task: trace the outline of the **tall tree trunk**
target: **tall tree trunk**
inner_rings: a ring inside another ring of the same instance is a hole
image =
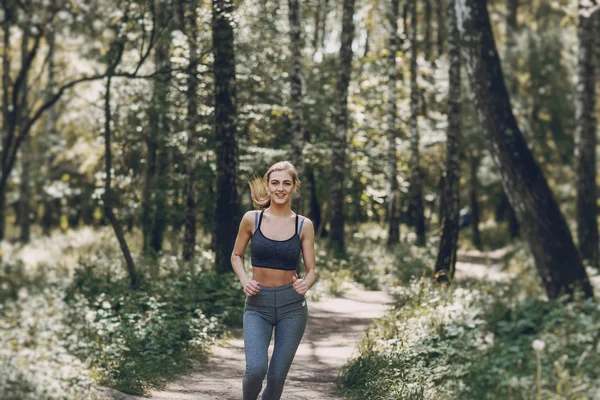
[[[598,213],[597,204],[596,171],[596,121],[595,114],[596,92],[595,68],[597,60],[594,55],[596,50],[595,42],[597,38],[595,14],[588,17],[581,12],[583,7],[580,2],[580,10],[578,24],[578,38],[579,44],[577,72],[578,76],[576,110],[576,141],[575,152],[576,174],[576,187],[577,195],[576,206],[577,234],[580,252],[585,259],[595,266],[599,266],[598,228],[597,217]]]
[[[216,248],[216,269],[218,273],[232,272],[230,258],[240,219],[240,202],[237,190],[237,179],[238,151],[236,136],[237,125],[236,88],[233,19],[234,5],[232,0],[212,0],[212,16],[215,89],[215,115],[217,164],[216,162],[217,179],[215,244]]]
[[[168,116],[169,108],[169,102],[168,98],[171,76],[171,72],[164,72],[156,76],[153,102],[156,121],[154,123],[158,131],[156,135],[156,172],[154,177],[153,214],[150,235],[150,248],[155,255],[161,251],[167,223],[167,197],[169,192],[170,184],[168,177],[169,156],[168,139],[170,135],[170,125]],[[160,71],[169,71],[171,67],[170,57],[171,31],[170,12],[174,11],[174,7],[168,6],[168,3],[159,9],[157,18],[164,35],[158,40],[155,51],[155,60],[156,68]]]
[[[446,172],[444,188],[445,196],[442,229],[440,244],[435,266],[436,279],[443,279],[442,276],[447,276],[451,281],[454,276],[459,230],[459,207],[460,153],[459,146],[461,131],[461,73],[460,50],[459,46],[460,40],[454,6],[454,0],[449,0],[448,17],[450,32],[448,43],[449,62],[448,123],[446,153]]]
[[[432,9],[431,0],[424,0],[424,10],[425,24],[424,29],[425,27],[424,38],[424,56],[427,61],[431,62],[432,60]]]
[[[479,168],[480,161],[480,157],[473,152],[470,157],[470,170],[469,193],[469,200],[471,215],[472,243],[479,250],[483,249],[480,231],[479,229],[480,217],[478,198],[479,186],[477,173]]]
[[[183,249],[183,256],[184,260],[191,260],[194,254],[196,245],[197,205],[197,199],[195,182],[196,178],[196,158],[198,137],[196,132],[198,124],[197,98],[198,94],[198,80],[197,69],[199,60],[198,41],[197,9],[195,2],[192,1],[189,9],[185,11],[185,21],[183,21],[184,27],[187,31],[190,57],[188,74],[187,103],[187,134],[188,134],[186,158],[187,158],[187,168],[185,220],[185,225]]]
[[[437,54],[440,58],[444,52],[444,45],[446,33],[446,21],[444,17],[444,0],[436,0],[437,37]]]
[[[300,21],[300,13],[299,0],[288,0],[289,12],[291,59],[291,66],[290,83],[291,89],[290,106],[291,110],[292,148],[291,160],[300,176],[304,176],[302,155],[304,134],[303,129],[302,78],[302,56],[301,52],[302,48],[302,39]],[[293,202],[293,206],[297,212],[303,213],[303,198],[301,194],[306,192],[302,190],[295,195]]]
[[[11,83],[10,72],[11,68],[10,55],[10,44],[11,36],[10,31],[13,15],[13,5],[11,0],[3,2],[4,12],[3,28],[4,38],[3,44],[4,52],[2,59],[3,69],[2,75],[3,87],[2,110],[3,117],[2,126],[2,176],[4,180],[8,179],[4,176],[9,173],[5,165],[4,160],[7,156],[7,142],[10,132],[10,99],[9,94]],[[6,196],[5,187],[0,188],[0,241],[5,240],[5,234],[6,212],[5,208],[6,204]]]
[[[425,223],[423,197],[422,176],[420,164],[419,133],[417,125],[417,121],[419,113],[419,89],[417,85],[417,58],[418,54],[417,39],[417,16],[416,1],[410,1],[410,41],[411,45],[410,64],[410,92],[411,106],[410,129],[410,149],[411,153],[410,162],[411,172],[410,181],[412,220],[414,224],[417,237],[417,245],[421,246],[425,244]]]
[[[463,54],[466,62],[468,73],[475,96],[476,107],[483,129],[490,153],[499,172],[507,195],[516,212],[519,222],[528,241],[548,297],[555,298],[562,293],[573,294],[576,286],[582,289],[585,296],[592,297],[593,291],[566,222],[542,173],[526,144],[512,111],[494,39],[485,1],[475,0],[457,0],[456,9],[461,33]]]
[[[139,287],[140,281],[129,249],[119,222],[112,208],[112,194],[111,189],[112,171],[111,130],[111,114],[110,97],[111,83],[114,72],[122,57],[124,46],[124,42],[115,42],[111,47],[109,54],[113,54],[115,59],[111,61],[108,67],[105,96],[104,100],[105,118],[104,136],[105,144],[105,173],[106,175],[104,193],[102,196],[104,211],[112,226],[124,256],[130,280],[130,284],[133,289]]]
[[[337,256],[342,257],[345,253],[344,224],[345,224],[344,207],[345,168],[346,156],[348,119],[347,102],[348,89],[351,77],[353,51],[352,44],[354,33],[354,24],[353,19],[355,7],[355,0],[344,0],[343,5],[342,31],[339,61],[339,75],[336,90],[335,135],[332,145],[332,165],[330,207],[331,222],[329,244]]]
[[[57,122],[57,113],[55,107],[53,106],[48,109],[44,122],[44,132],[42,144],[45,151],[41,151],[44,165],[43,169],[46,173],[44,181],[50,181],[53,179],[52,172],[52,167],[53,157],[51,149],[57,134],[56,130]],[[48,47],[48,69],[46,93],[46,101],[50,100],[55,94],[55,32],[51,27],[48,31],[46,39]],[[55,219],[54,203],[54,199],[46,193],[42,183],[43,214],[41,220],[42,230],[44,235],[49,235]]]
[[[398,135],[396,124],[397,113],[396,106],[396,91],[397,71],[396,58],[399,47],[398,32],[399,4],[399,0],[392,0],[389,21],[389,45],[388,68],[388,115],[387,119],[388,157],[388,182],[389,186],[388,221],[388,239],[387,244],[390,248],[400,242],[400,192],[397,177],[398,172],[397,169],[396,140]]]
[[[30,173],[31,155],[30,136],[28,135],[23,142],[21,149],[21,180],[20,185],[19,208],[20,239],[21,243],[28,243],[30,240],[30,202],[31,198],[30,191]],[[20,108],[21,113],[20,120],[25,121],[27,117],[29,108],[28,99],[28,74],[25,73],[22,86],[22,98]],[[22,41],[22,69],[27,71],[25,59],[28,52],[29,32],[29,24],[27,21],[23,30]]]

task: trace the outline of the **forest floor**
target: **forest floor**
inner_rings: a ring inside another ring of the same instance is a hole
[[[374,318],[380,318],[389,308],[393,300],[388,293],[381,291],[352,290],[337,298],[325,298],[318,301],[309,302],[309,319],[306,331],[295,358],[287,379],[283,397],[287,400],[342,400],[336,393],[336,383],[341,366],[350,358],[358,353],[357,346],[366,328]],[[153,399],[186,400],[239,400],[241,396],[241,379],[244,373],[245,365],[242,331],[233,331],[233,338],[218,344],[207,362],[200,363],[189,371],[167,384],[164,390],[153,391],[148,395]],[[501,265],[489,259],[485,260],[474,257],[466,257],[456,265],[456,277],[458,281],[469,280],[505,281],[511,278],[510,274],[503,271]],[[142,397],[132,396],[110,389],[104,389],[107,399],[120,400],[144,399]],[[272,353],[273,341],[269,349],[269,360]]]
[[[287,378],[283,398],[291,400],[309,399],[328,400],[337,400],[341,398],[336,395],[336,382],[340,368],[348,359],[357,353],[357,345],[362,337],[364,330],[370,323],[372,319],[381,317],[392,302],[392,298],[384,291],[372,291],[352,290],[337,298],[325,298],[318,301],[308,302],[309,310],[309,321],[304,335]],[[210,359],[169,383],[163,391],[152,391],[150,395],[152,399],[188,400],[241,400],[241,383],[245,368],[243,340],[241,331],[236,331],[233,338],[215,347]],[[144,398],[124,394],[114,390],[106,389],[107,398],[118,400],[131,400]],[[269,349],[269,361],[272,353],[273,340]]]

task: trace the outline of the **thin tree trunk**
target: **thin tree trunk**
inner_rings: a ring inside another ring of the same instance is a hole
[[[444,0],[437,0],[436,3],[437,30],[437,52],[438,58],[442,56],[444,52],[444,46],[446,34],[446,21],[444,17]]]
[[[237,122],[237,107],[233,21],[234,4],[232,0],[212,0],[212,16],[215,87],[215,124],[217,161],[216,165],[217,177],[215,245],[216,245],[216,269],[218,273],[232,272],[230,258],[240,219],[240,203],[237,187],[238,146],[236,138]]]
[[[398,135],[396,124],[397,113],[396,106],[396,91],[397,71],[396,58],[399,47],[398,32],[399,0],[392,0],[389,21],[390,25],[389,30],[388,82],[388,111],[387,126],[388,150],[388,182],[389,186],[388,221],[388,238],[387,245],[390,247],[399,243],[400,237],[400,192],[397,177],[398,172],[397,167],[396,142]]]
[[[417,237],[417,245],[421,246],[425,244],[425,223],[423,199],[422,176],[420,164],[420,155],[419,144],[420,140],[419,133],[417,126],[417,121],[419,113],[419,90],[417,84],[417,56],[418,52],[417,43],[417,20],[416,1],[411,1],[410,6],[410,41],[411,45],[410,64],[410,90],[411,106],[410,129],[410,146],[411,156],[410,160],[411,174],[410,180],[411,192],[411,208],[413,215],[411,219],[415,225],[415,229]]]
[[[454,6],[454,0],[449,0],[448,17],[450,32],[448,43],[449,62],[448,123],[446,153],[446,172],[444,188],[445,196],[441,239],[435,266],[435,278],[443,280],[446,276],[449,280],[453,280],[455,268],[459,231],[459,209],[460,151],[459,146],[461,131],[461,68],[459,43],[460,39]]]
[[[105,214],[109,220],[112,226],[119,243],[125,259],[130,279],[130,284],[132,288],[137,288],[140,283],[131,254],[126,241],[121,227],[112,209],[111,176],[111,163],[112,159],[111,146],[111,130],[110,126],[111,120],[110,93],[112,74],[108,73],[105,96],[105,130],[104,134],[105,140],[105,171],[106,175],[105,186],[105,191],[102,197]],[[114,71],[114,66],[110,68]],[[119,51],[122,53],[122,49]]]
[[[485,1],[475,0],[457,0],[456,7],[461,35],[461,42],[468,73],[475,96],[476,107],[491,154],[509,199],[515,210],[524,234],[528,241],[548,297],[555,298],[563,293],[573,294],[576,287],[582,289],[585,297],[593,297],[593,291],[566,222],[542,173],[526,144],[513,114],[506,87]]]
[[[292,150],[291,159],[292,163],[298,172],[300,176],[304,176],[302,155],[303,145],[303,126],[302,81],[302,39],[300,21],[300,9],[298,0],[288,0],[289,12],[291,59],[291,72],[290,77],[291,95],[290,99],[291,117],[291,124]],[[294,209],[299,213],[303,213],[303,197],[301,193],[306,191],[302,190],[295,195],[293,202]]]
[[[472,243],[478,250],[482,250],[483,247],[479,228],[480,216],[478,198],[479,184],[477,175],[480,162],[480,156],[471,153],[470,162],[470,175],[469,196],[469,200],[471,215]]]
[[[424,0],[425,33],[424,34],[424,56],[427,61],[431,62],[432,60],[432,9],[431,0]]]
[[[194,254],[196,245],[197,205],[197,198],[195,182],[196,178],[196,162],[197,144],[198,140],[196,132],[198,124],[197,98],[198,94],[198,80],[197,71],[199,54],[198,47],[198,36],[197,13],[196,4],[192,1],[190,6],[186,13],[186,21],[182,21],[185,27],[187,21],[187,29],[190,57],[188,76],[187,101],[187,134],[188,134],[186,158],[187,158],[187,172],[186,191],[185,224],[183,250],[183,256],[184,260],[191,260]]]
[[[4,52],[2,59],[3,61],[3,73],[2,77],[3,85],[2,114],[3,114],[2,128],[2,176],[3,180],[7,180],[6,176],[9,172],[5,166],[4,160],[8,155],[7,143],[10,132],[10,126],[9,122],[10,118],[9,97],[9,93],[11,84],[10,73],[11,68],[10,55],[10,42],[11,38],[10,31],[13,15],[13,5],[11,0],[3,2],[4,10],[3,32],[4,40],[3,44]],[[5,209],[6,197],[5,186],[0,189],[0,241],[5,240],[5,228],[6,218]]]
[[[45,180],[52,181],[52,143],[56,137],[57,115],[56,108],[53,106],[48,109],[45,119],[43,141],[43,146],[45,150],[42,153],[44,168],[46,175]],[[46,39],[48,47],[48,69],[46,95],[47,102],[55,95],[55,31],[50,27]],[[53,203],[54,199],[45,192],[42,184],[42,196],[44,207],[44,211],[41,220],[42,230],[44,235],[49,235],[54,221],[54,210]]]
[[[339,75],[336,90],[335,135],[332,145],[332,165],[330,207],[331,222],[329,244],[339,258],[345,255],[345,249],[344,226],[345,225],[344,206],[345,168],[347,140],[348,116],[347,103],[348,89],[351,77],[353,51],[352,44],[354,33],[354,24],[353,19],[355,7],[355,0],[344,0],[343,9],[342,28],[339,69]]]
[[[28,243],[30,240],[30,202],[31,198],[30,191],[30,176],[31,154],[30,138],[28,135],[23,142],[21,149],[21,180],[20,185],[19,208],[20,239],[21,243]],[[23,79],[20,109],[21,113],[20,120],[25,121],[27,117],[29,108],[28,99],[28,74],[26,73]],[[22,37],[22,68],[26,70],[25,60],[28,52],[29,32],[29,24],[26,22]]]
[[[581,255],[594,266],[599,266],[598,228],[597,217],[598,213],[597,202],[596,173],[596,121],[595,114],[596,92],[595,69],[597,60],[594,55],[596,48],[595,44],[596,36],[596,19],[595,15],[587,17],[581,12],[583,7],[580,3],[580,10],[578,24],[578,38],[579,42],[578,61],[578,76],[576,110],[576,141],[575,152],[576,174],[576,187],[577,195],[576,204],[577,236]]]

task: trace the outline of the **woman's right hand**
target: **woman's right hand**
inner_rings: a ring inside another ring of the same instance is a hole
[[[257,294],[260,290],[260,287],[257,281],[253,280],[249,280],[244,286],[244,291],[248,296],[252,296]]]

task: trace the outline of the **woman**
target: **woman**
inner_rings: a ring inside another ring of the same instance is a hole
[[[249,211],[243,216],[231,258],[232,266],[247,296],[245,304],[243,322],[246,365],[246,370],[243,380],[243,400],[256,400],[261,389],[263,379],[267,374],[267,384],[261,400],[277,400],[281,398],[286,377],[305,329],[308,315],[305,295],[317,279],[314,250],[314,226],[309,219],[295,214],[291,209],[290,201],[294,192],[300,185],[296,170],[290,162],[282,161],[271,166],[265,176],[264,184],[260,180],[250,183],[253,202],[263,211]],[[247,278],[242,256],[251,238],[252,279]],[[302,252],[306,273],[304,279],[298,279],[296,272],[300,251]],[[268,347],[275,327],[275,341],[273,355],[267,372]]]

